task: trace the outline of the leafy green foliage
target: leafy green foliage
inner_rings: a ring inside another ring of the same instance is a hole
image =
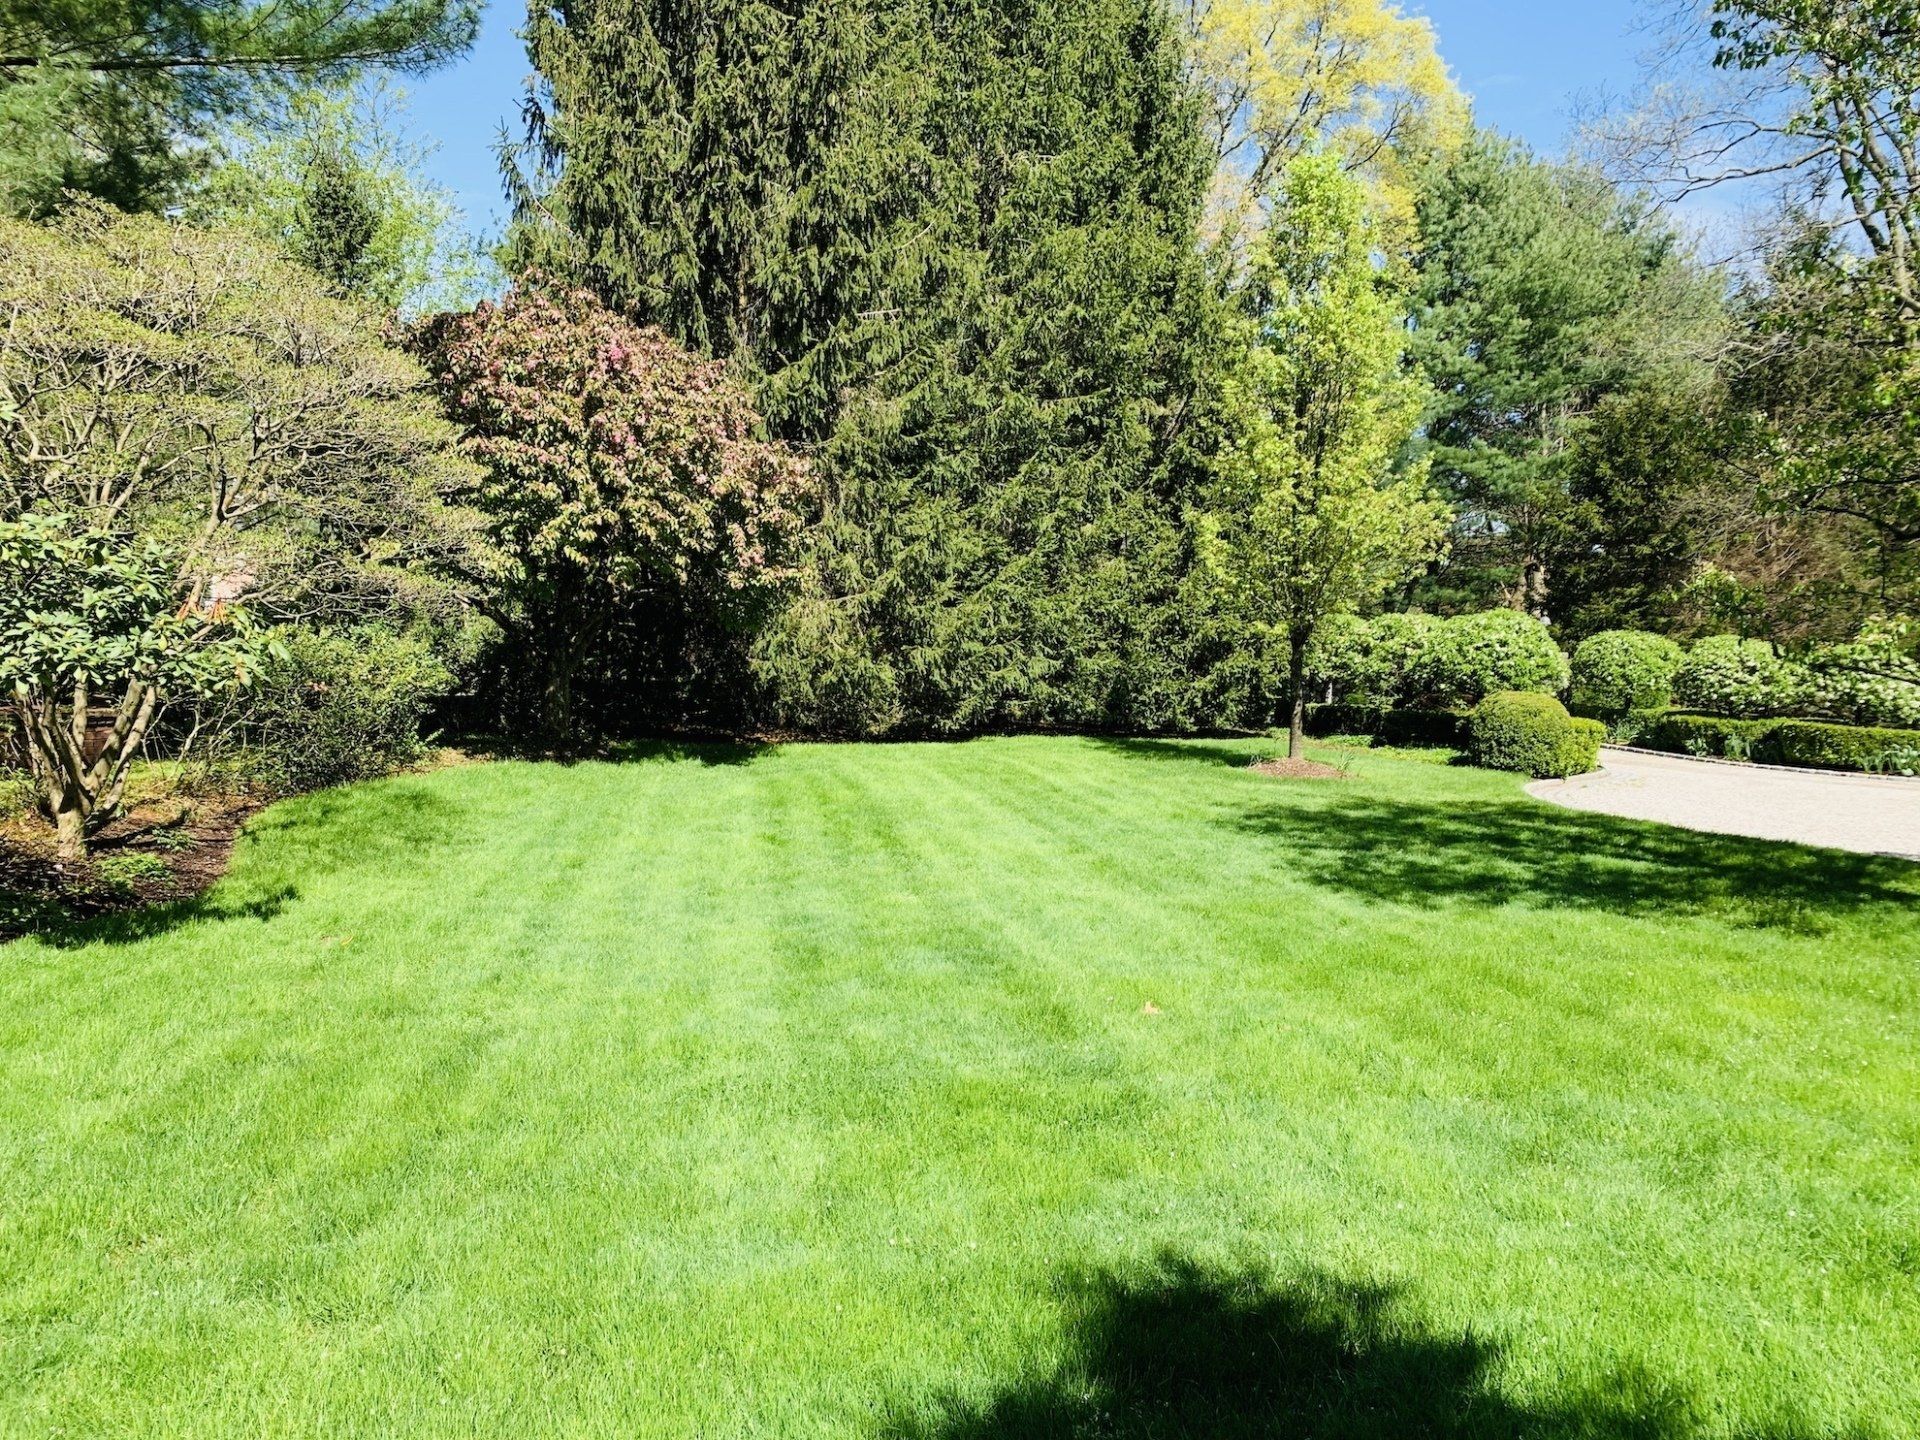
[[[105,856],[94,863],[93,878],[110,893],[125,896],[137,892],[141,886],[167,881],[173,872],[166,862],[156,855],[136,853],[121,853]]]
[[[1415,672],[1418,686],[1427,693],[1457,703],[1473,704],[1483,697],[1502,692],[1521,691],[1558,695],[1568,687],[1569,663],[1543,623],[1517,611],[1502,609],[1450,617],[1441,622],[1434,634],[1430,656]]]
[[[484,568],[474,517],[445,503],[471,475],[455,448],[456,435],[424,393],[424,371],[388,342],[378,315],[319,293],[312,277],[249,237],[83,206],[51,226],[0,220],[0,306],[10,342],[0,353],[0,393],[9,421],[0,435],[0,516],[46,505],[168,544],[180,552],[179,600],[242,599],[262,621],[451,609],[459,594],[450,577]]]
[[[431,645],[421,638],[365,625],[338,633],[291,627],[279,633],[279,652],[263,666],[230,742],[238,744],[246,770],[275,792],[290,793],[375,778],[413,763],[425,753],[420,726],[433,700],[447,692],[453,678]]]
[[[1467,606],[1504,602],[1546,616],[1555,565],[1575,516],[1571,495],[1577,445],[1593,412],[1609,398],[1657,383],[1669,392],[1696,390],[1711,374],[1687,358],[1690,347],[1680,342],[1717,324],[1718,303],[1712,284],[1691,269],[1672,226],[1589,171],[1547,164],[1497,136],[1483,132],[1433,171],[1421,193],[1413,352],[1436,391],[1425,429],[1437,481],[1459,512],[1454,568],[1443,581],[1452,602]]]
[[[1590,637],[1579,645],[1572,656],[1571,685],[1574,706],[1612,718],[1634,711],[1664,708],[1671,703],[1675,677],[1685,657],[1680,646],[1666,637],[1639,631],[1606,631]]]
[[[1414,431],[1426,394],[1405,364],[1405,335],[1391,273],[1379,268],[1361,186],[1329,156],[1293,162],[1272,225],[1254,262],[1259,309],[1243,360],[1229,375],[1223,402],[1228,440],[1201,545],[1210,577],[1227,614],[1279,636],[1290,657],[1291,753],[1300,754],[1310,646],[1325,621],[1371,604],[1443,553],[1447,514],[1427,487],[1424,465],[1401,471],[1396,463]]]
[[[740,370],[774,436],[810,448],[825,492],[794,597],[755,645],[755,665],[784,723],[849,731],[956,731],[1003,724],[1147,725],[1191,722],[1199,657],[1181,587],[1192,566],[1184,513],[1198,500],[1201,468],[1192,452],[1204,368],[1219,339],[1214,294],[1196,238],[1210,167],[1172,18],[1158,1],[821,0],[795,15],[760,0],[599,0],[534,16],[528,42],[538,71],[518,253]]]
[[[1775,719],[1745,720],[1716,715],[1669,713],[1656,719],[1641,731],[1637,742],[1650,748],[1700,757],[1745,760],[1753,758],[1760,743],[1783,722]]]
[[[1484,768],[1512,771],[1540,778],[1563,778],[1592,771],[1595,767],[1606,728],[1598,722],[1573,718],[1559,701],[1550,695],[1528,692],[1507,692],[1489,695],[1477,705],[1471,715],[1469,753],[1473,763]]]
[[[78,682],[103,691],[137,679],[176,692],[213,688],[228,682],[243,681],[251,652],[238,639],[246,628],[244,612],[228,606],[205,612],[180,607],[176,585],[179,557],[154,541],[138,542],[63,514],[33,511],[13,521],[0,520],[0,685],[40,696],[60,695]]]
[[[243,611],[218,601],[180,603],[180,557],[153,541],[140,542],[65,514],[31,512],[15,520],[0,519],[0,685],[21,732],[42,811],[56,823],[64,859],[79,855],[87,832],[115,812],[130,768],[159,705],[166,700],[245,684],[261,652]],[[110,718],[98,726],[90,704],[95,695],[113,700]]]
[[[1771,729],[1754,757],[1766,762],[1815,768],[1920,776],[1920,729],[1899,729],[1788,721]]]
[[[1194,73],[1207,103],[1206,131],[1220,157],[1215,194],[1219,226],[1258,226],[1260,206],[1281,190],[1288,165],[1307,152],[1330,154],[1365,181],[1370,202],[1397,232],[1411,209],[1416,175],[1423,160],[1460,142],[1470,107],[1438,51],[1432,22],[1387,0],[1351,0],[1334,6],[1309,0],[1196,0],[1184,6]]]
[[[1850,642],[1817,647],[1808,657],[1822,714],[1860,724],[1920,728],[1920,621],[1904,616],[1879,616],[1867,622]]]
[[[789,574],[784,556],[812,487],[811,469],[787,449],[758,438],[759,420],[746,394],[718,364],[693,356],[660,331],[627,322],[585,292],[525,287],[468,314],[436,316],[416,335],[450,414],[463,426],[481,477],[466,498],[488,517],[492,538],[511,562],[498,612],[539,685],[540,717],[554,738],[573,739],[575,681],[607,677],[621,627],[639,626],[673,680],[705,627],[724,629],[759,604]]]
[[[236,123],[218,138],[208,171],[187,196],[186,215],[197,223],[231,226],[263,237],[346,292],[387,310],[410,314],[467,308],[497,288],[499,268],[464,229],[464,218],[450,194],[424,176],[432,152],[402,137],[404,97],[398,91],[366,84],[342,89],[308,88],[295,92],[270,123]]]
[[[1740,719],[1753,719],[1794,714],[1813,701],[1815,690],[1813,679],[1805,667],[1781,655],[1770,642],[1727,635],[1704,638],[1693,646],[1674,678],[1673,699],[1682,707]]]
[[[473,0],[374,0],[350,5],[326,0],[0,0],[0,213],[46,214],[69,189],[130,209],[162,209],[204,156],[197,145],[222,117],[259,108],[300,80],[343,76],[370,62],[408,70],[430,69],[468,47],[475,34],[480,6]]]
[[[119,588],[75,586],[121,607],[67,632],[43,617],[32,628],[83,683],[36,693],[38,778],[69,853],[118,805],[126,766],[144,742],[160,704],[199,684],[178,666],[196,662],[212,626],[242,608],[261,620],[448,614],[487,559],[475,518],[445,503],[469,472],[454,450],[454,433],[420,392],[424,372],[386,343],[376,316],[319,294],[311,276],[245,238],[84,205],[51,227],[0,220],[0,308],[9,342],[0,351],[0,520],[49,510],[73,516],[77,531],[132,537],[134,565]],[[80,747],[93,708],[113,715],[96,757]]]
[[[1909,775],[1920,774],[1920,730],[1781,719],[1734,719],[1724,716],[1669,713],[1649,726],[1639,741],[1651,748],[1698,756],[1823,769]]]

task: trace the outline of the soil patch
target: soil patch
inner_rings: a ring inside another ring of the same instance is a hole
[[[0,943],[47,928],[103,915],[193,899],[211,887],[227,871],[238,830],[268,802],[257,796],[220,794],[141,802],[113,820],[91,840],[88,860],[71,866],[58,862],[51,831],[33,816],[15,816],[0,823]]]
[[[1250,767],[1255,773],[1273,778],[1295,780],[1344,780],[1350,778],[1348,772],[1337,767],[1320,762],[1304,759],[1279,758],[1258,763]]]

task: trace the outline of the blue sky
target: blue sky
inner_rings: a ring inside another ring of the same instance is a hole
[[[1630,87],[1646,42],[1636,28],[1643,13],[1639,0],[1417,0],[1404,8],[1426,13],[1436,26],[1442,53],[1475,103],[1482,121],[1524,138],[1540,149],[1554,153],[1565,147],[1574,100],[1583,93]],[[493,147],[502,124],[518,131],[517,104],[529,66],[515,32],[524,21],[524,0],[491,0],[481,41],[466,59],[438,74],[408,82],[414,135],[439,145],[429,169],[454,192],[477,227],[495,228],[505,217]]]

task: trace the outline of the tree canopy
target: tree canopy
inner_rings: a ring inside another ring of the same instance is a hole
[[[95,196],[127,209],[153,209],[166,205],[200,157],[191,142],[205,138],[215,123],[301,81],[343,77],[368,64],[415,71],[430,68],[465,50],[476,34],[479,0],[204,0],[0,0],[0,211],[43,215],[69,190]]]
[[[1457,561],[1444,583],[1460,603],[1505,603],[1550,616],[1554,565],[1579,522],[1572,509],[1580,441],[1609,399],[1645,389],[1702,399],[1721,315],[1718,283],[1691,262],[1678,231],[1645,205],[1584,168],[1549,164],[1496,135],[1481,134],[1430,174],[1421,192],[1412,353],[1435,388],[1424,432],[1436,478],[1459,512]]]

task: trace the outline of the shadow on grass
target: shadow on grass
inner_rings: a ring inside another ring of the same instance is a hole
[[[613,745],[599,758],[607,762],[623,764],[693,762],[709,766],[745,766],[774,751],[775,746],[767,742],[734,740],[648,740],[621,742]]]
[[[1173,760],[1202,766],[1244,769],[1259,759],[1286,754],[1286,739],[1282,737],[1268,741],[1271,749],[1258,757],[1244,750],[1226,749],[1215,743],[1172,739],[1093,737],[1094,743],[1105,749],[1139,758]],[[1247,736],[1238,738],[1267,740],[1267,737]]]
[[[1635,1373],[1615,1377],[1602,1390],[1531,1407],[1503,1395],[1494,1380],[1499,1350],[1475,1336],[1428,1334],[1392,1291],[1313,1276],[1281,1289],[1260,1276],[1211,1272],[1184,1260],[1167,1259],[1145,1278],[1092,1277],[1073,1286],[1077,1321],[1066,1356],[1053,1372],[1020,1383],[985,1401],[952,1400],[894,1420],[883,1433],[891,1440],[1305,1440],[1683,1440],[1705,1432],[1704,1416],[1691,1398]],[[1750,1440],[1795,1440],[1816,1433],[1793,1422],[1786,1428],[1742,1431]]]
[[[70,949],[96,945],[128,945],[157,937],[185,925],[202,921],[267,920],[277,916],[298,894],[290,884],[250,894],[237,894],[224,889],[189,899],[93,915],[78,913],[56,901],[37,900],[9,913],[9,895],[0,892],[0,940],[28,937],[53,948]]]
[[[778,748],[773,742],[729,737],[681,737],[628,740],[589,744],[578,748],[559,748],[546,743],[491,736],[470,737],[462,743],[470,753],[496,760],[519,760],[569,766],[592,763],[616,764],[690,762],[714,766],[745,766]]]
[[[1317,885],[1370,899],[1418,907],[1527,905],[1599,910],[1628,915],[1715,915],[1735,923],[1816,932],[1842,916],[1878,908],[1910,915],[1920,900],[1920,867],[1901,860],[1699,833],[1667,826],[1587,815],[1526,801],[1415,804],[1368,796],[1341,796],[1324,805],[1271,805],[1228,818],[1234,829],[1274,842],[1298,871]]]

